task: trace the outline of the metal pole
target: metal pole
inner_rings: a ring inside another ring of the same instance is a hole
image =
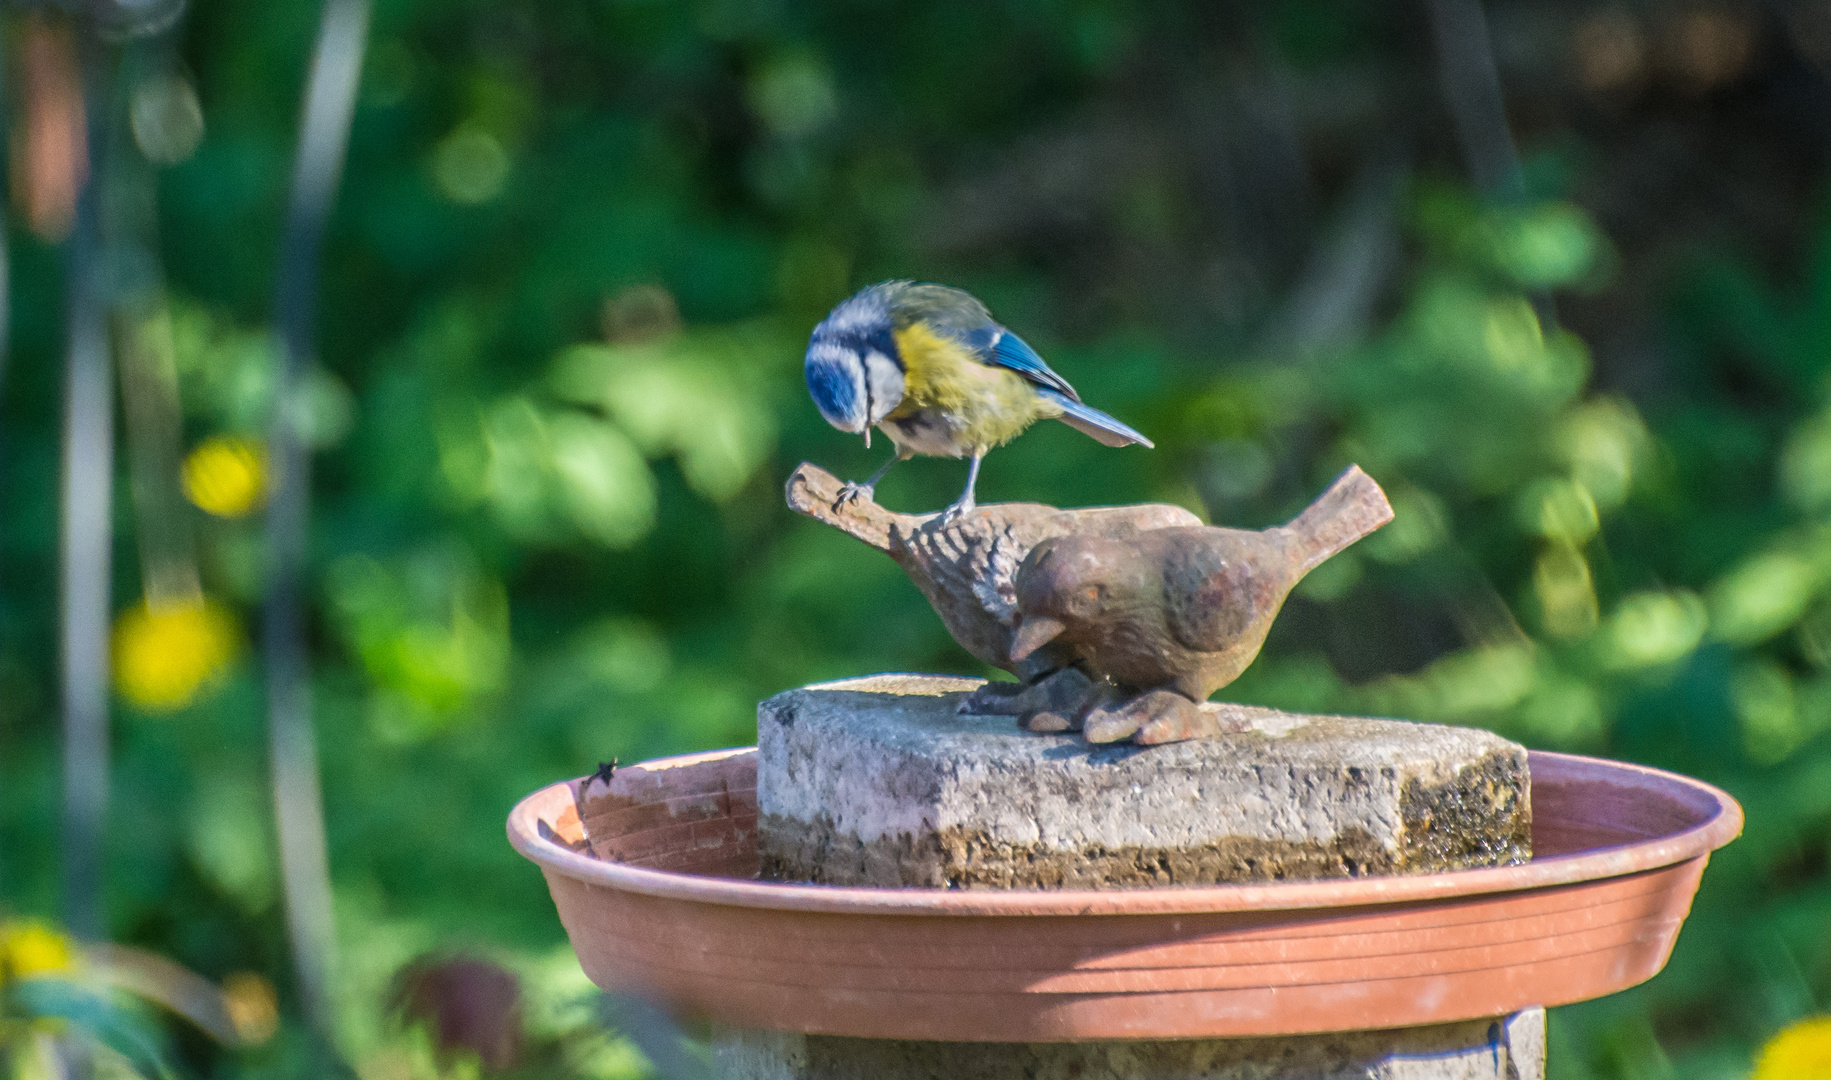
[[[301,430],[300,386],[314,356],[312,327],[322,238],[346,152],[369,17],[369,0],[326,0],[309,77],[288,213],[281,247],[276,294],[276,317],[283,346],[267,458],[277,481],[265,520],[270,568],[263,631],[269,709],[273,788],[289,930],[301,996],[308,1021],[327,1046],[331,1040],[330,967],[335,945],[331,891],[302,620],[301,590],[309,511],[309,461]]]
[[[1481,0],[1432,0],[1430,7],[1443,93],[1473,182],[1482,195],[1504,201],[1522,199],[1526,193],[1519,155],[1508,124],[1489,28]]]
[[[109,649],[113,443],[113,406],[105,300],[99,273],[98,186],[91,177],[81,188],[66,256],[67,375],[62,484],[60,635],[62,671],[64,816],[63,829],[64,915],[67,928],[79,938],[99,939],[105,930],[102,893],[105,832],[109,782]]]

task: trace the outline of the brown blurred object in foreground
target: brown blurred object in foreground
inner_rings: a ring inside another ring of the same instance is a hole
[[[474,1052],[487,1072],[500,1072],[514,1067],[521,1057],[521,1009],[519,984],[515,975],[495,963],[472,957],[435,958],[425,955],[406,966],[397,977],[392,1002],[407,1023],[422,1022],[429,1025],[441,1057],[463,1050]]]
[[[74,220],[77,197],[87,173],[86,125],[81,73],[70,25],[33,11],[22,20],[18,58],[20,109],[15,122],[11,166],[15,199],[30,228],[45,240],[55,242],[67,235]]]

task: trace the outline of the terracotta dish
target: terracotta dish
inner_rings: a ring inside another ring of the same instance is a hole
[[[1413,876],[1117,891],[970,891],[823,887],[755,881],[755,751],[746,749],[658,760],[641,766],[645,793],[599,840],[616,862],[581,853],[573,781],[539,790],[516,806],[507,823],[512,844],[540,866],[584,971],[601,987],[645,995],[681,1011],[740,1026],[864,1037],[997,1042],[1255,1036],[1411,1026],[1504,1014],[1531,1005],[1557,1005],[1606,995],[1648,980],[1667,960],[1710,853],[1739,835],[1742,811],[1726,793],[1700,782],[1644,767],[1560,754],[1531,754],[1534,861],[1518,866]]]

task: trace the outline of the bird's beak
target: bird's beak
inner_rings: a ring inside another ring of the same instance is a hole
[[[1060,635],[1067,628],[1061,620],[1045,616],[1025,617],[1015,636],[1010,652],[1010,660],[1020,662],[1025,660],[1036,651]]]
[[[864,445],[867,450],[871,447],[871,426],[868,422],[863,432]]]

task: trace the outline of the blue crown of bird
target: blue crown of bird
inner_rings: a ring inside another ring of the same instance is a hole
[[[812,332],[804,365],[809,393],[826,420],[841,431],[863,435],[868,448],[872,428],[880,430],[894,443],[895,455],[865,482],[845,484],[834,506],[874,496],[874,488],[893,465],[912,456],[971,457],[966,485],[959,499],[943,511],[943,522],[954,522],[975,508],[975,485],[984,454],[1016,437],[1039,419],[1058,419],[1108,446],[1153,445],[1144,435],[1104,412],[1083,403],[1077,391],[1020,338],[996,321],[983,303],[965,291],[944,285],[899,280],[870,285],[837,306]]]

